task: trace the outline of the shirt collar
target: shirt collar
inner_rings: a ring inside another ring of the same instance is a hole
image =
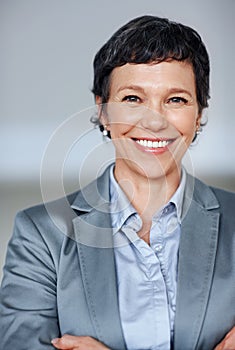
[[[126,220],[131,216],[137,213],[135,209],[131,204],[129,200],[117,182],[114,176],[114,164],[110,169],[110,204],[111,214],[112,226],[115,234],[121,228]]]
[[[179,223],[181,223],[182,213],[183,204],[184,194],[186,183],[186,171],[183,166],[181,170],[181,180],[179,185],[176,191],[171,198],[168,203],[172,203],[174,204],[176,208],[177,218]]]
[[[136,216],[137,214],[135,208],[130,204],[129,200],[117,182],[114,176],[114,165],[110,167],[110,201],[111,217],[113,229],[115,233],[121,228],[127,219],[131,216]],[[182,166],[181,176],[181,180],[179,185],[176,191],[166,205],[156,213],[156,216],[159,216],[159,214],[164,214],[164,212],[170,204],[174,204],[176,211],[178,222],[181,223],[182,208],[183,206],[184,191],[186,183],[186,171]]]

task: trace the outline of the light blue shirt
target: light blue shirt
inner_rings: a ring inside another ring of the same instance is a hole
[[[112,166],[110,176],[111,217],[114,237],[116,269],[117,273],[119,306],[121,322],[126,345],[128,350],[170,350],[174,332],[174,322],[176,303],[177,273],[178,251],[180,234],[182,205],[186,178],[185,170],[183,170],[180,184],[177,190],[168,203],[158,212],[153,217],[150,233],[150,246],[137,235],[142,225],[141,219],[114,178]]]

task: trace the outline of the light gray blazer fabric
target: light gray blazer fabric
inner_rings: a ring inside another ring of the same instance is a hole
[[[0,297],[0,350],[39,350],[54,349],[50,344],[51,339],[65,333],[76,335],[88,335],[100,340],[112,349],[121,350],[126,349],[119,316],[114,255],[112,244],[112,232],[109,211],[109,168],[103,175],[83,190],[68,197],[68,203],[63,198],[46,206],[42,205],[21,212],[17,215],[13,236],[9,244]],[[235,324],[235,194],[209,187],[187,174],[187,182],[185,194],[179,256],[177,299],[174,350],[212,349]]]

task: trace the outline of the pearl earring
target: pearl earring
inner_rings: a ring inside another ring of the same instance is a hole
[[[201,134],[202,130],[202,127],[200,125],[197,127],[196,134],[197,136]]]
[[[195,133],[194,137],[192,141],[193,142],[195,142],[198,137],[201,133],[202,131],[202,127],[199,125],[198,125],[196,130]]]
[[[108,134],[107,125],[105,125],[104,124],[102,133],[104,137],[107,137]]]

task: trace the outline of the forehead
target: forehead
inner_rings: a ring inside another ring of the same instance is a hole
[[[192,65],[185,61],[181,61],[171,60],[157,63],[137,64],[130,64],[128,63],[122,66],[114,68],[111,74],[110,85],[110,93],[113,90],[120,90],[120,88],[124,88],[130,86],[134,86],[151,87],[159,88],[163,87],[172,88],[187,88],[191,90],[195,88],[195,77]]]

